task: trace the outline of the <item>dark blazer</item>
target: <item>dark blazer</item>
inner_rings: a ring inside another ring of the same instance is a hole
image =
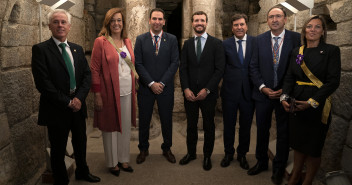
[[[221,91],[221,97],[228,99],[237,100],[243,90],[244,97],[247,101],[251,99],[253,85],[249,77],[249,66],[252,56],[253,52],[253,48],[255,45],[255,38],[251,36],[247,35],[246,46],[246,51],[244,60],[242,65],[238,56],[236,44],[236,41],[234,37],[229,38],[223,41],[223,45],[225,53],[226,61],[225,71],[223,77],[223,81]]]
[[[201,56],[200,60],[198,63],[195,50],[194,37],[191,38],[185,41],[181,54],[180,77],[180,79],[182,90],[189,88],[196,95],[201,89],[205,88],[209,89],[211,93],[206,97],[211,97],[218,98],[218,85],[222,77],[224,71],[225,63],[225,57],[223,48],[222,43],[219,39],[213,37],[208,34],[208,37],[204,46]]]
[[[305,48],[304,53],[304,60],[307,67],[324,85],[320,88],[315,86],[299,85],[295,81],[310,82],[312,81],[306,76],[301,67],[301,66],[296,63],[296,59],[299,51],[299,47],[293,50],[288,69],[287,74],[284,79],[283,90],[283,94],[287,94],[293,97],[298,100],[307,101],[310,97],[319,103],[318,108],[314,109],[313,108],[305,110],[306,111],[297,112],[297,115],[303,115],[304,119],[315,120],[320,123],[321,119],[322,111],[325,104],[325,100],[338,88],[340,82],[341,70],[341,64],[340,51],[339,47],[332,45],[324,43],[320,43],[317,48],[311,48],[309,52]]]
[[[281,52],[280,56],[279,65],[277,70],[278,80],[278,86],[274,89],[274,71],[272,51],[271,34],[270,30],[256,37],[256,45],[250,64],[250,76],[252,81],[254,85],[253,94],[252,96],[254,100],[260,101],[269,100],[269,99],[266,95],[262,94],[259,90],[260,85],[265,84],[269,89],[277,90],[282,88],[283,80],[285,74],[287,70],[288,65],[292,50],[300,45],[300,34],[298,33],[287,30],[285,30],[285,34]]]
[[[69,118],[68,114],[72,113],[72,109],[68,107],[70,100],[70,91],[69,74],[66,65],[60,52],[53,39],[52,38],[44,42],[37,44],[32,47],[32,71],[36,87],[40,93],[40,102],[38,120],[38,124],[41,125],[58,124],[67,123]],[[81,100],[82,106],[80,112],[84,120],[87,116],[87,110],[85,100],[89,92],[91,83],[91,73],[86,59],[82,47],[74,43],[68,42],[74,60],[76,84],[76,88],[75,97]]]
[[[154,95],[153,91],[147,85],[153,81],[165,83],[165,86],[161,95],[174,94],[174,76],[178,68],[179,64],[179,54],[177,38],[174,35],[164,32],[160,41],[159,55],[155,55],[155,48],[154,48],[150,32],[147,32],[143,34],[138,36],[136,40],[134,52],[135,56],[135,62],[136,70],[139,76],[139,82],[140,86],[138,92],[138,93],[148,95]]]

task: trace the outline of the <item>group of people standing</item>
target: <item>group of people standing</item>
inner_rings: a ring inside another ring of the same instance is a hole
[[[212,168],[211,156],[214,148],[215,132],[214,118],[219,84],[223,78],[220,94],[222,102],[224,131],[223,135],[225,155],[220,164],[224,168],[230,165],[236,151],[240,167],[246,170],[248,175],[255,175],[268,169],[268,160],[269,131],[271,124],[273,111],[275,111],[277,136],[276,153],[273,163],[271,180],[275,184],[281,184],[285,171],[290,146],[294,151],[294,168],[288,184],[293,185],[300,183],[306,185],[311,184],[319,166],[322,148],[331,119],[331,101],[330,96],[339,86],[341,65],[339,48],[325,43],[327,28],[322,16],[313,16],[304,24],[301,35],[284,28],[287,19],[285,11],[279,7],[272,7],[267,14],[267,22],[270,30],[256,37],[247,35],[247,15],[237,14],[232,17],[231,23],[234,36],[223,41],[213,37],[206,32],[208,21],[207,13],[200,11],[195,12],[191,18],[194,36],[185,41],[179,58],[177,37],[162,30],[165,23],[165,13],[162,9],[156,8],[151,10],[149,19],[150,31],[138,36],[133,51],[131,40],[127,38],[126,21],[123,9],[113,8],[106,13],[102,28],[94,44],[89,68],[81,46],[66,41],[71,24],[71,15],[64,10],[55,10],[49,14],[49,27],[53,36],[47,41],[33,46],[32,59],[32,69],[36,86],[41,94],[38,121],[39,125],[47,125],[51,147],[51,163],[55,184],[69,184],[64,161],[65,150],[69,131],[72,131],[72,142],[77,166],[75,179],[99,183],[100,178],[90,174],[86,161],[86,132],[85,118],[87,117],[85,99],[90,89],[94,95],[94,126],[102,131],[106,165],[111,173],[116,176],[120,176],[120,171],[133,172],[130,162],[130,146],[131,126],[136,126],[136,102],[138,102],[139,118],[139,154],[136,160],[137,164],[143,163],[149,154],[149,131],[155,100],[157,104],[163,139],[161,146],[163,156],[171,163],[176,163],[176,159],[171,150],[172,144],[172,115],[174,103],[174,77],[179,67],[181,87],[183,92],[187,121],[187,154],[179,161],[179,165],[186,165],[197,157],[198,124],[199,108],[202,113],[204,134],[203,159],[204,171]],[[250,142],[250,132],[255,109],[257,128],[256,163],[251,169],[246,158]],[[235,151],[234,143],[237,114],[239,112],[239,145]],[[301,173],[305,163],[306,175],[302,182]]]

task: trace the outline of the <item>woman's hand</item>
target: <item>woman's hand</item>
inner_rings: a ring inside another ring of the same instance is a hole
[[[296,100],[295,103],[295,107],[294,111],[303,111],[311,107],[307,102],[308,101],[300,101]]]
[[[289,105],[287,101],[284,100],[281,102],[285,111],[288,112],[290,111],[290,103]]]
[[[103,107],[102,96],[101,98],[101,93],[95,93],[94,100],[94,107],[96,111],[101,111]]]

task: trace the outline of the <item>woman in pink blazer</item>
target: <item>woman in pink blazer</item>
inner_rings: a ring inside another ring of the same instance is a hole
[[[121,8],[112,8],[106,14],[102,28],[98,38],[95,41],[91,58],[92,87],[91,89],[94,94],[94,105],[95,109],[94,116],[94,127],[99,128],[102,132],[106,164],[112,174],[119,176],[121,170],[129,172],[133,172],[133,168],[129,165],[130,155],[130,147],[131,125],[135,126],[136,122],[135,93],[135,82],[134,63],[135,59],[130,39],[127,38],[124,15]]]

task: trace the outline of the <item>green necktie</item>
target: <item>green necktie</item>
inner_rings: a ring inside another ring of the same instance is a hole
[[[197,39],[197,57],[198,63],[200,61],[201,53],[202,53],[201,44],[201,36],[198,36]]]
[[[72,63],[68,54],[65,48],[66,46],[66,44],[64,43],[60,43],[59,45],[62,50],[62,55],[65,62],[66,66],[67,67],[70,78],[70,89],[73,90],[76,88],[76,83],[75,76]]]

